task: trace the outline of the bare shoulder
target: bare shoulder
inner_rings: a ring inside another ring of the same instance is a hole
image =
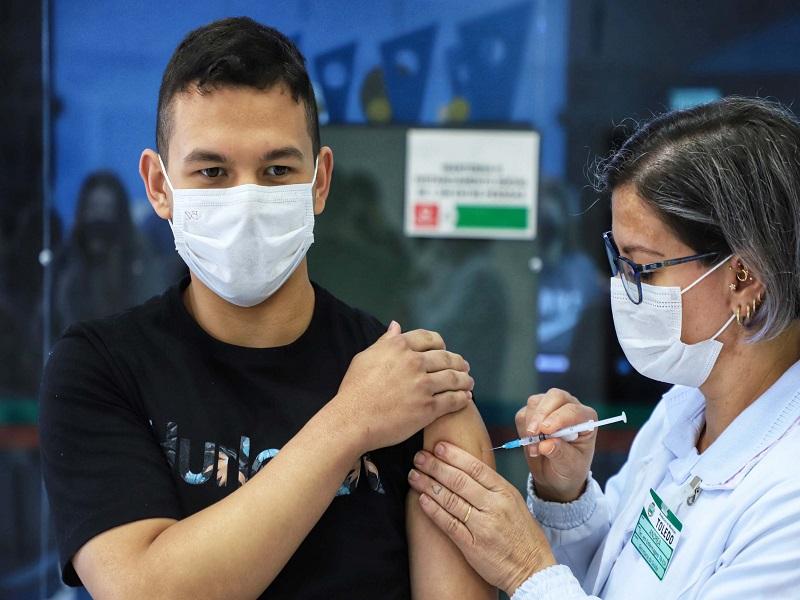
[[[495,464],[494,457],[488,433],[481,416],[474,402],[470,402],[467,406],[459,411],[445,415],[441,417],[425,428],[423,447],[431,452],[438,441],[447,441],[469,452],[494,468]]]

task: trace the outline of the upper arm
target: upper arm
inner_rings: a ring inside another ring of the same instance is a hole
[[[126,524],[153,518],[180,519],[181,511],[171,471],[154,432],[144,416],[132,406],[131,401],[115,377],[109,360],[86,336],[72,335],[61,340],[56,344],[46,367],[40,392],[40,438],[44,478],[52,511],[65,582],[74,586],[81,583],[73,570],[72,558],[87,542],[105,532]]]
[[[480,598],[496,598],[496,592],[471,568],[457,548],[439,528],[422,512],[417,493],[412,490],[408,495],[406,508],[412,593],[415,599]],[[426,428],[424,434],[424,448],[432,452],[436,442],[448,441],[464,449],[494,468],[495,464],[488,433],[474,404],[470,403],[467,407],[456,413],[445,415]]]

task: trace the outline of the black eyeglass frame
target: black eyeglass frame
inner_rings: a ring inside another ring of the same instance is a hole
[[[695,261],[720,255],[720,252],[710,252],[646,264],[640,264],[620,255],[611,231],[606,231],[602,237],[613,277],[619,275],[628,298],[636,305],[642,304],[641,274],[651,272],[668,267]],[[631,269],[635,281],[631,282],[622,274],[623,269],[618,263],[623,262]],[[626,281],[636,284],[637,299],[632,296],[632,290],[626,285]]]

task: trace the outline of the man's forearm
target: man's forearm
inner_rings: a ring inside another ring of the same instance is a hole
[[[325,511],[361,451],[347,427],[346,416],[337,414],[336,408],[328,405],[312,418],[256,476],[231,495],[199,512],[170,526],[154,539],[142,557],[140,567],[147,597],[192,598],[241,598],[256,597],[268,587]]]

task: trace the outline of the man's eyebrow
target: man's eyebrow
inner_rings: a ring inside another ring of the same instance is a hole
[[[193,149],[184,159],[184,163],[201,162],[224,163],[228,162],[227,157],[217,152],[201,149]]]
[[[294,158],[301,161],[305,158],[303,152],[297,148],[292,146],[284,146],[286,147],[277,148],[269,151],[261,157],[262,161],[267,162],[289,158]]]
[[[634,252],[638,252],[652,255],[654,256],[663,258],[665,256],[659,252],[649,248],[639,245],[629,245],[622,248],[623,254],[630,255]]]

